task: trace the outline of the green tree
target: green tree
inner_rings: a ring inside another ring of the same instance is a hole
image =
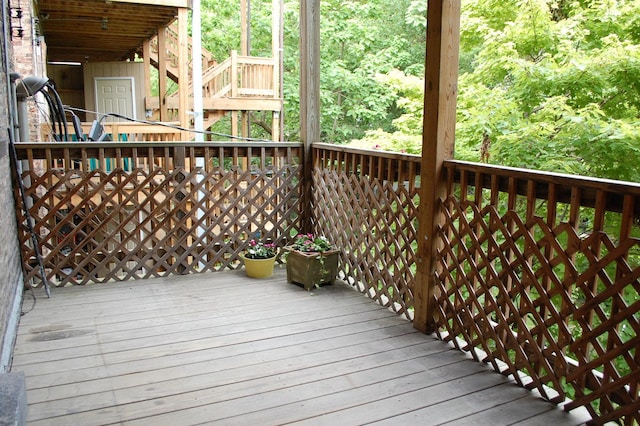
[[[476,0],[465,0],[462,7],[459,91],[455,157],[480,162],[484,136],[488,135],[488,162],[635,181],[640,180],[639,158],[640,76],[640,2],[629,0]],[[398,0],[390,8],[387,0],[321,0],[321,135],[323,141],[341,143],[356,139],[361,146],[419,152],[422,116],[422,80],[425,48],[426,1]],[[284,5],[284,65],[285,135],[288,140],[299,140],[299,0],[285,0]],[[222,61],[232,49],[239,49],[239,1],[203,0],[205,45]],[[252,0],[251,40],[252,54],[270,54],[271,1]]]
[[[378,74],[388,72],[395,68],[411,73],[422,73],[424,49],[416,51],[415,47],[424,45],[424,27],[408,24],[404,18],[413,2],[397,1],[391,9],[385,0],[360,1],[324,0],[321,4],[321,129],[323,141],[343,142],[362,137],[366,130],[380,128],[391,130],[391,121],[399,114],[394,105],[394,97],[378,78]]]
[[[591,2],[531,0],[482,0],[463,2],[461,21],[461,41],[458,113],[456,136],[456,158],[472,161],[488,160],[492,163],[635,181],[640,180],[640,170],[633,166],[640,161],[640,26],[640,3],[629,0],[606,0]],[[411,152],[419,151],[419,142],[410,142],[406,136],[417,136],[416,128],[403,126],[409,115],[417,122],[421,116],[407,91],[389,73],[389,78],[379,79],[396,98],[395,107],[400,111],[391,129],[369,130],[360,145],[378,145],[386,149],[401,149]],[[488,138],[487,152],[481,152],[486,134]]]
[[[394,97],[376,76],[398,68],[409,76],[423,74],[426,2],[413,0],[398,0],[391,8],[386,0],[322,0],[321,5],[321,137],[323,141],[342,143],[363,136],[367,130],[380,128],[393,131],[392,121],[403,112],[396,106]],[[284,69],[283,76],[285,139],[299,140],[299,0],[285,0],[284,5]],[[224,60],[232,49],[239,49],[240,37],[240,1],[203,0],[203,43],[219,61]],[[271,31],[271,0],[251,0],[251,54],[256,55],[270,55]]]
[[[630,1],[618,1],[560,4],[540,0],[517,2],[512,20],[496,25],[495,16],[490,16],[485,23],[477,13],[473,28],[463,29],[463,40],[475,41],[469,48],[463,46],[470,68],[461,74],[456,148],[461,158],[478,161],[483,132],[488,132],[491,142],[490,161],[499,164],[628,180],[640,180],[636,165],[640,158],[640,148],[637,128],[640,103],[640,46],[633,40],[637,31],[639,6]],[[483,40],[477,28],[490,28]],[[467,2],[464,9],[474,9],[479,3]]]

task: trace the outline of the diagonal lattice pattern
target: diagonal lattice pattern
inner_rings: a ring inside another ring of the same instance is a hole
[[[416,275],[413,267],[415,256],[417,193],[395,183],[327,170],[315,169],[313,202],[314,226],[317,233],[324,234],[342,249],[340,270],[349,283],[384,305],[411,319],[413,303],[413,283]]]
[[[628,425],[640,420],[639,372],[640,356],[636,343],[640,325],[639,307],[640,268],[630,266],[627,260],[629,252],[640,248],[640,241],[630,238],[617,245],[604,232],[595,232],[582,238],[566,223],[550,229],[542,219],[534,217],[525,224],[513,210],[501,216],[493,205],[480,209],[475,203],[448,197],[441,210],[446,219],[438,232],[442,242],[437,280],[440,284],[437,301],[441,337],[470,352],[477,360],[490,363],[496,371],[510,375],[524,387],[537,390],[548,399],[557,403],[572,398],[566,409],[585,406],[599,423],[622,418]],[[572,390],[568,395],[562,385],[565,381]]]
[[[201,169],[189,172],[181,167],[169,172],[161,168],[151,170],[135,169],[130,172],[118,168],[109,173],[98,170],[86,171],[72,170],[65,172],[53,169],[40,174],[30,173],[27,197],[34,202],[30,210],[40,242],[48,280],[57,286],[136,279],[239,267],[238,254],[243,251],[248,240],[257,235],[281,245],[286,244],[286,237],[299,231],[299,170],[297,166],[283,166],[245,169],[232,168],[228,170],[218,169],[208,173]],[[41,283],[33,249],[30,245],[27,230],[23,225],[21,235],[27,278],[37,286]]]

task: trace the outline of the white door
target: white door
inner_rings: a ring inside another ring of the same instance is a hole
[[[112,113],[135,119],[135,110],[133,81],[133,77],[119,77],[115,78],[95,78],[96,102],[96,111],[101,114]],[[103,121],[127,121],[114,117],[105,117]]]

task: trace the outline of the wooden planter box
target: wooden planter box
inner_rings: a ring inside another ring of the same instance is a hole
[[[337,272],[339,250],[332,250],[321,253],[315,252],[301,252],[285,247],[289,252],[287,256],[286,266],[288,282],[302,285],[308,291],[317,286],[334,283]]]

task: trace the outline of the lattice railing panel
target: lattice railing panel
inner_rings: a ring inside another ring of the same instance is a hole
[[[313,207],[315,232],[323,234],[336,243],[341,249],[340,271],[349,283],[379,302],[408,318],[412,318],[415,251],[416,229],[417,192],[397,183],[321,169],[314,169],[314,192]]]
[[[546,398],[559,404],[567,397],[573,399],[566,409],[585,405],[598,423],[621,418],[627,424],[640,421],[640,357],[637,337],[640,330],[640,267],[630,265],[627,259],[630,253],[640,248],[640,239],[628,238],[618,245],[602,231],[580,236],[573,227],[563,222],[552,229],[542,218],[532,216],[525,222],[512,210],[501,215],[493,204],[481,208],[475,203],[450,196],[443,205],[441,212],[446,219],[438,232],[442,242],[437,280],[441,284],[437,298],[441,337],[473,355],[478,360],[492,364],[495,370],[510,375],[524,387],[537,390]],[[567,396],[564,381],[572,391]]]
[[[441,203],[442,224],[438,229],[440,241],[435,279],[438,286],[431,301],[437,309],[427,315],[439,328],[439,335],[531,389],[556,402],[573,399],[565,408],[586,406],[597,424],[612,420],[631,425],[639,422],[640,243],[640,185],[446,160],[444,167],[448,194]],[[237,267],[237,256],[248,238],[257,232],[281,244],[301,230],[307,205],[302,206],[301,148],[296,144],[282,143],[124,144],[17,144],[20,157],[33,170],[42,159],[54,167],[81,167],[82,171],[58,169],[28,173],[31,207],[43,245],[48,275],[61,285],[147,277]],[[323,144],[313,144],[312,231],[328,236],[341,250],[340,274],[347,282],[410,319],[413,315],[420,157]],[[38,282],[33,253],[23,226],[21,235],[29,279]],[[197,164],[199,158],[206,158],[204,169],[175,168],[174,164]],[[143,168],[125,172],[125,161]],[[119,167],[108,174],[107,165]],[[433,305],[420,300],[417,306]]]
[[[26,196],[33,204],[30,211],[41,246],[48,281],[58,286],[135,279],[235,268],[239,267],[238,254],[244,250],[249,239],[257,235],[284,246],[288,237],[300,230],[299,166],[285,165],[281,167],[219,168],[207,172],[199,167],[190,172],[178,167],[170,172],[162,168],[125,170],[116,169],[109,173],[101,170],[82,171],[49,169],[42,173],[30,172],[24,175],[28,184]],[[27,230],[23,224],[21,236],[28,280],[36,285],[42,284]],[[19,208],[19,221],[24,224],[24,218]]]

